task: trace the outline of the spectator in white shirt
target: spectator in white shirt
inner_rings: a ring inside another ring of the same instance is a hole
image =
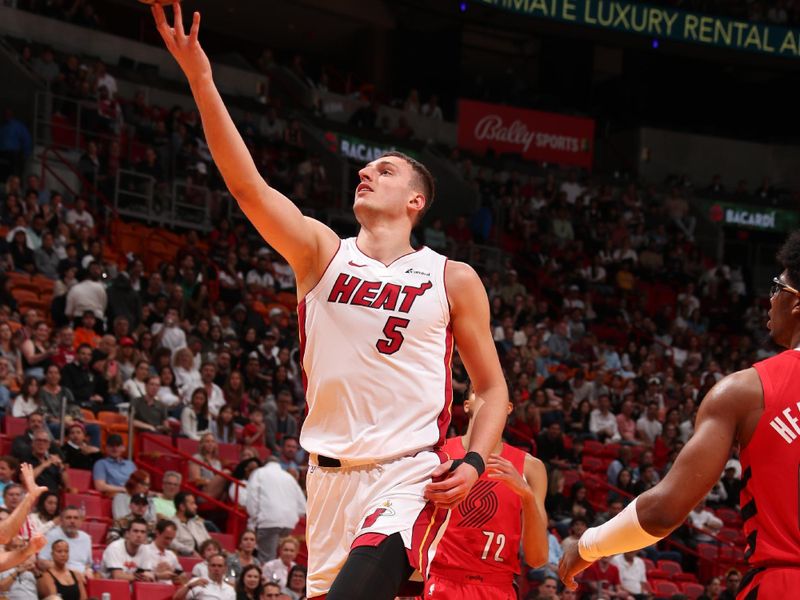
[[[163,323],[154,323],[151,328],[154,338],[154,345],[170,349],[174,355],[180,349],[187,347],[186,335],[180,326],[178,310],[174,308],[169,308],[165,316]]]
[[[661,435],[663,427],[662,423],[658,420],[658,413],[659,407],[657,402],[650,402],[647,406],[646,413],[637,420],[636,428],[641,440],[646,444],[652,446],[657,438]]]
[[[66,316],[73,319],[81,318],[85,311],[91,311],[97,319],[104,319],[107,306],[107,297],[106,288],[102,281],[102,264],[94,261],[89,264],[87,277],[82,281],[71,288],[67,293],[65,311]]]
[[[156,525],[156,534],[153,542],[143,547],[144,558],[142,560],[143,568],[153,573],[155,581],[169,581],[176,584],[183,584],[189,579],[184,573],[176,554],[169,548],[175,538],[177,529],[175,524],[169,520],[161,519]]]
[[[194,578],[179,588],[172,600],[236,600],[236,594],[234,588],[224,580],[226,567],[225,558],[220,554],[210,558],[208,565],[209,574],[208,578]]]
[[[710,534],[715,535],[723,526],[723,521],[706,508],[705,499],[698,503],[689,515],[689,520],[692,526],[699,530],[695,532],[695,541],[699,543],[702,542],[709,542],[713,540]]]
[[[267,255],[260,255],[257,261],[256,267],[248,272],[246,278],[246,284],[251,292],[260,296],[264,296],[275,291],[275,279],[270,271],[271,269],[271,262]]]
[[[615,442],[620,440],[616,416],[610,410],[610,397],[606,394],[601,394],[598,399],[598,408],[593,410],[590,415],[590,421],[589,426],[590,432],[596,436],[601,441],[608,441]]]
[[[629,552],[612,557],[611,562],[619,570],[620,583],[623,589],[629,593],[636,595],[649,593],[650,590],[646,574],[646,567],[643,560],[637,556],[636,552]]]
[[[75,202],[74,208],[67,211],[65,219],[67,224],[71,226],[85,226],[93,230],[95,224],[93,217],[86,209],[86,200],[82,197],[78,197]]]
[[[252,473],[247,484],[247,512],[249,516],[249,528],[256,531],[260,560],[265,562],[273,559],[276,555],[279,539],[290,534],[299,519],[306,511],[306,499],[296,479],[282,468],[276,458],[270,458],[266,464]]]
[[[295,559],[299,551],[299,543],[297,539],[291,536],[287,536],[280,540],[279,545],[279,557],[265,563],[262,569],[263,580],[277,583],[283,587],[288,586],[288,576],[290,569],[296,565]]]
[[[141,518],[135,518],[130,523],[124,537],[109,544],[103,552],[102,561],[103,570],[109,578],[130,581],[154,581],[153,573],[145,568],[144,560],[146,555],[144,544],[147,539],[147,522]]]
[[[215,364],[211,362],[204,362],[200,369],[201,382],[208,395],[208,410],[210,415],[215,418],[218,416],[220,408],[226,404],[224,394],[222,390],[214,381],[217,373]]]

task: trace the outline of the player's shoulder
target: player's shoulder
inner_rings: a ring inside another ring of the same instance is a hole
[[[486,293],[482,280],[473,267],[464,262],[448,260],[445,267],[445,282],[448,298],[452,306],[462,302],[466,305],[472,304],[481,294],[485,299]]]
[[[763,391],[761,379],[755,368],[751,367],[730,374],[722,378],[715,384],[702,401],[701,408],[708,412],[713,412],[719,410],[729,411],[733,409],[746,410],[754,405],[761,405],[763,401]]]
[[[472,282],[476,281],[480,284],[480,278],[474,268],[467,263],[448,259],[445,269],[445,275],[448,281],[448,284],[452,283],[455,284]]]

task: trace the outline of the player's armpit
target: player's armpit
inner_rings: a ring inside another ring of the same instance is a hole
[[[647,533],[662,538],[682,524],[691,511],[707,494],[720,478],[725,464],[729,457],[732,445],[740,431],[740,425],[763,404],[763,394],[759,378],[755,370],[751,368],[725,377],[703,399],[696,420],[694,435],[679,454],[673,466],[662,481],[649,491],[642,494],[637,502],[637,511],[640,524]]]

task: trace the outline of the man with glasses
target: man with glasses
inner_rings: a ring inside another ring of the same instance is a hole
[[[32,454],[29,461],[34,469],[33,473],[37,483],[56,493],[60,494],[64,489],[69,487],[69,481],[65,465],[59,451],[50,453],[51,437],[43,427],[34,434],[32,442]]]
[[[703,499],[718,481],[735,443],[741,446],[740,460],[743,468],[741,499],[744,530],[748,542],[747,559],[752,568],[738,586],[737,598],[777,598],[800,585],[800,536],[798,529],[800,442],[800,328],[800,230],[790,236],[776,257],[783,271],[773,279],[767,327],[773,342],[786,351],[723,378],[713,387],[702,401],[697,415],[694,435],[679,454],[673,466],[662,481],[637,498],[617,516],[602,526],[587,530],[578,541],[567,542],[558,574],[569,588],[576,589],[575,576],[599,558],[640,549],[654,544],[682,524],[693,507]]]
[[[182,475],[174,471],[166,471],[162,478],[162,491],[161,495],[152,499],[154,508],[159,519],[170,519],[175,516],[176,510],[174,499],[180,491],[182,480]]]

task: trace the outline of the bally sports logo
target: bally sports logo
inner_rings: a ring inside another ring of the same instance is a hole
[[[592,162],[592,151],[594,131],[594,120],[466,100],[461,100],[459,106],[458,143],[462,147],[478,151],[492,150],[499,153],[518,153],[528,159],[590,167]]]

